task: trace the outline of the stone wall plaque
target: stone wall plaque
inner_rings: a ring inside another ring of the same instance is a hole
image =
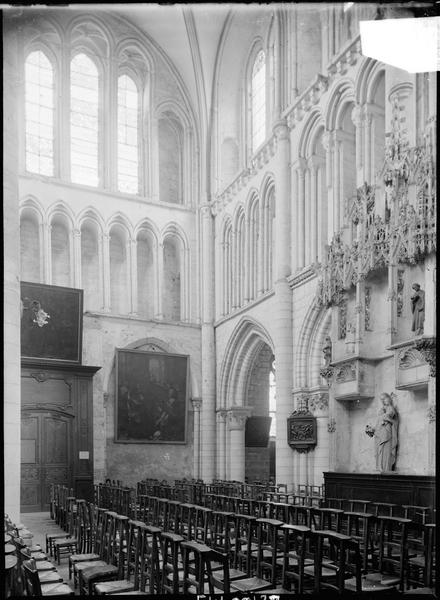
[[[313,449],[317,443],[317,425],[316,418],[307,410],[299,410],[293,412],[287,420],[287,437],[288,443],[292,449],[296,450],[301,453],[306,453]]]

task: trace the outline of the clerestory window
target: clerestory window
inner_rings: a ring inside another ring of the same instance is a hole
[[[139,179],[138,175],[139,167],[138,140],[139,117],[138,98],[138,90],[134,81],[126,75],[121,75],[118,80],[118,191],[128,193],[137,194],[139,190]]]
[[[260,50],[255,59],[252,70],[251,85],[251,121],[252,143],[252,151],[255,152],[259,146],[263,143],[266,137],[266,60],[264,51]]]

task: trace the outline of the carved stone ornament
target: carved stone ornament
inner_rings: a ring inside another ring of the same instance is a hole
[[[417,350],[418,350],[430,367],[430,377],[436,377],[436,337],[423,337],[415,340],[414,345]]]
[[[330,387],[332,382],[334,371],[334,367],[330,365],[330,366],[325,367],[320,369],[320,375],[325,379],[326,379],[328,387],[329,385]]]
[[[328,393],[317,393],[309,398],[309,406],[312,411],[322,411],[327,409],[329,404]]]
[[[369,272],[394,264],[415,264],[420,261],[428,254],[436,251],[436,212],[435,171],[433,167],[433,154],[431,144],[426,135],[424,145],[408,149],[406,140],[402,140],[399,136],[403,135],[397,127],[388,139],[384,165],[381,171],[386,190],[386,200],[385,215],[376,213],[375,188],[366,184],[358,188],[356,197],[346,215],[357,225],[357,235],[350,245],[344,242],[343,230],[336,232],[331,243],[326,249],[318,279],[317,299],[321,306],[340,305],[344,292],[366,278]],[[408,192],[410,183],[414,185],[416,200],[415,204],[410,200]]]
[[[343,383],[347,381],[352,381],[356,379],[356,361],[347,362],[340,365],[336,368],[335,375],[335,379],[337,383]]]
[[[334,433],[336,430],[336,420],[332,417],[331,417],[328,422],[327,427],[327,431],[330,433]]]
[[[203,398],[195,397],[191,399],[191,401],[194,411],[200,411],[202,404],[202,399]]]
[[[430,405],[427,412],[428,420],[429,423],[432,423],[436,421],[436,405]]]
[[[314,449],[317,443],[317,423],[316,418],[307,410],[295,410],[287,420],[287,440],[291,448],[301,453],[306,453]]]
[[[420,352],[414,347],[407,347],[400,351],[399,356],[398,362],[399,368],[404,370],[419,366],[425,362]]]

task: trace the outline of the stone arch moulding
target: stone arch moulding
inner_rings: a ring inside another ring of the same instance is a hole
[[[352,79],[345,77],[338,81],[336,85],[331,89],[328,90],[328,100],[323,112],[325,127],[326,130],[331,131],[338,128],[340,119],[344,113],[346,108],[346,103],[355,102],[355,94],[354,83]]]
[[[385,65],[371,58],[366,58],[363,63],[358,72],[355,81],[355,99],[356,103],[361,105],[367,102],[372,102],[378,80],[381,75],[385,73]]]
[[[172,345],[159,338],[151,337],[137,339],[123,347],[126,349],[138,349],[149,345],[157,349],[158,352],[163,352],[173,354],[179,354]],[[188,354],[190,358],[189,371],[189,378],[190,388],[187,396],[197,398],[201,396],[200,391],[200,387],[191,364],[191,358]],[[108,373],[104,380],[104,387],[103,385],[104,393],[108,394],[108,390],[111,388],[110,381],[115,368],[115,357],[109,367]]]
[[[225,350],[224,357],[220,371],[219,400],[217,409],[225,408],[234,405],[233,398],[244,398],[248,377],[246,370],[251,364],[256,352],[263,343],[267,344],[274,353],[274,345],[271,336],[263,326],[254,319],[247,317],[243,317],[233,332]]]
[[[323,341],[330,325],[331,313],[331,309],[326,309],[319,305],[317,298],[315,298],[312,303],[305,316],[303,322],[298,338],[297,350],[294,365],[294,379],[298,382],[297,387],[301,389],[309,387],[313,385],[319,385],[319,366],[317,373],[316,378],[311,379],[312,372],[310,361],[319,354],[316,350],[316,345]]]

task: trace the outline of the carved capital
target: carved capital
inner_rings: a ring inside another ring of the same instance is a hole
[[[225,410],[220,410],[216,412],[216,419],[217,423],[224,424],[226,423],[227,415],[227,411]]]
[[[414,344],[415,348],[418,350],[430,367],[430,376],[435,378],[436,374],[436,337],[423,337],[416,340]]]
[[[231,407],[227,412],[227,419],[229,430],[243,430],[245,426],[246,420],[249,414],[251,409],[244,407]]]
[[[334,367],[330,365],[320,369],[320,375],[325,379],[326,379],[328,385],[330,388],[333,379],[334,371]]]
[[[194,397],[196,398],[191,398],[191,403],[193,407],[194,412],[199,412],[201,408],[202,404],[202,398],[198,397]]]
[[[286,120],[283,119],[276,122],[273,127],[273,132],[279,141],[280,140],[288,139],[289,133],[289,128],[288,128]]]

